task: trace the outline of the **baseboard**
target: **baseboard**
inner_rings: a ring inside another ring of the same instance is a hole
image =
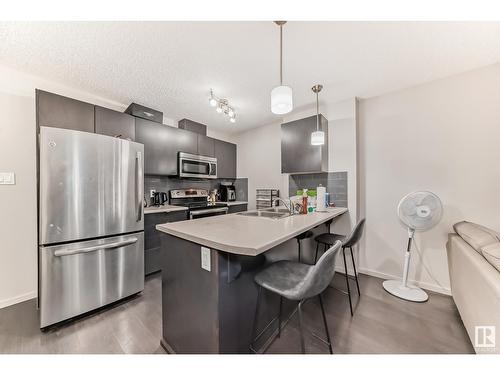
[[[451,296],[451,289],[442,287],[438,285],[414,280],[409,280],[409,284],[410,283],[424,289],[438,293]],[[391,275],[377,271],[363,268],[362,268],[357,271],[360,273],[368,275],[383,279],[397,279],[402,277],[395,275]]]
[[[3,308],[9,306],[29,300],[37,297],[37,293],[34,291],[27,293],[23,294],[10,298],[2,300],[0,300],[0,308]]]

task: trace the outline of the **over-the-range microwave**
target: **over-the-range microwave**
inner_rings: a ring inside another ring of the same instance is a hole
[[[178,173],[179,177],[184,178],[192,178],[215,179],[217,178],[217,160],[216,158],[199,155],[191,154],[183,152],[179,152],[178,157]]]

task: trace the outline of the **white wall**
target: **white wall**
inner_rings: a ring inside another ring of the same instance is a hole
[[[0,185],[0,308],[35,297],[37,293],[37,234],[36,187],[36,141],[35,110],[35,87],[120,111],[124,110],[129,103],[120,103],[35,76],[0,66],[0,109],[2,116],[0,123],[0,172],[16,172],[16,185]],[[222,132],[211,132],[210,135],[228,140],[231,138]],[[177,121],[164,116],[164,124],[177,127]]]
[[[237,171],[238,177],[248,177],[248,208],[253,210],[256,206],[255,197],[256,189],[261,188],[279,188],[281,196],[283,191],[288,191],[288,182],[281,173],[281,127],[280,122],[260,127],[233,136],[233,140],[237,145]]]
[[[417,280],[423,287],[449,293],[449,281],[445,245],[448,233],[452,231],[452,224],[461,220],[470,220],[500,230],[500,146],[500,64],[455,76],[401,91],[360,101],[359,106],[360,196],[361,215],[367,218],[366,231],[361,251],[360,268],[366,272],[385,277],[400,276],[404,251],[407,239],[406,230],[399,224],[395,209],[400,198],[411,191],[423,189],[431,190],[441,197],[444,207],[444,215],[440,225],[428,232],[417,234],[416,243],[422,258],[415,250],[410,278]]]

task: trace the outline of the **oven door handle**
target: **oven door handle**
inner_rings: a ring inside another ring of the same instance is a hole
[[[222,212],[226,213],[228,212],[228,208],[226,207],[221,207],[223,208],[210,209],[198,210],[194,211],[190,211],[190,217],[191,219],[196,216],[208,213],[218,213]]]

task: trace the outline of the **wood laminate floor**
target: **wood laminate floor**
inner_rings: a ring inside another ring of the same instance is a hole
[[[334,353],[473,353],[473,349],[452,298],[431,292],[429,302],[423,304],[407,302],[391,296],[383,290],[380,279],[360,274],[360,281],[362,297],[357,304],[354,317],[350,316],[347,296],[332,287],[325,292],[325,308],[334,344]],[[161,276],[156,274],[146,280],[145,289],[142,294],[115,306],[76,320],[42,333],[38,327],[38,316],[35,299],[0,310],[0,353],[143,353],[166,353],[159,345],[161,334]],[[300,347],[296,316],[294,316],[282,332],[281,338],[274,340],[267,353],[300,353]],[[304,305],[305,326],[319,334],[323,333],[319,304],[313,300]],[[308,353],[328,353],[326,346],[316,339],[306,335],[306,349]],[[346,286],[342,274],[335,274],[335,284],[342,288]]]

